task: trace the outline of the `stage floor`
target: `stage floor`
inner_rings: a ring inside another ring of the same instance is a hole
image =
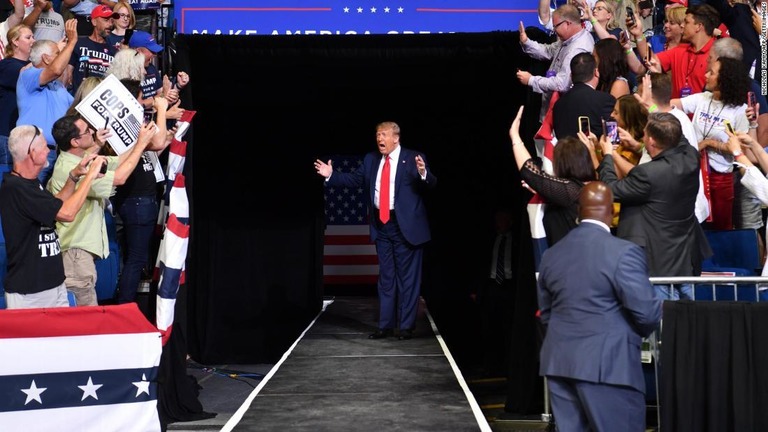
[[[378,302],[375,297],[337,297],[326,301],[324,309],[276,365],[234,365],[225,368],[191,369],[203,389],[200,398],[205,410],[219,414],[215,418],[196,422],[171,423],[168,431],[276,431],[280,430],[335,431],[492,431],[488,422],[423,303],[420,308],[414,339],[401,341],[394,338],[371,340],[367,336],[377,328]],[[223,385],[229,388],[228,396],[217,396],[215,404],[206,400],[206,394]],[[236,380],[227,377],[231,373]]]

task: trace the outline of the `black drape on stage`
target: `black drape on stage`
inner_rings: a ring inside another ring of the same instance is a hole
[[[768,430],[768,346],[768,303],[668,301],[664,303],[660,367],[661,387],[660,401],[662,430],[681,432],[763,431]]]
[[[175,69],[190,72],[194,110],[195,141],[186,161],[194,168],[188,187],[192,192],[190,251],[187,269],[188,352],[200,363],[274,363],[319,311],[322,302],[323,182],[312,166],[314,159],[375,151],[375,125],[391,119],[401,126],[401,145],[425,152],[430,168],[438,178],[438,186],[427,201],[433,240],[426,246],[422,294],[449,346],[477,336],[465,332],[472,280],[486,269],[483,237],[491,211],[501,206],[514,207],[526,221],[525,205],[531,194],[522,190],[507,131],[521,103],[527,103],[522,135],[531,138],[536,130],[540,99],[517,81],[515,70],[544,70],[521,52],[517,31],[463,34],[317,36],[256,36],[178,35]],[[526,332],[534,330],[535,284],[522,284],[528,303]],[[533,334],[515,342],[515,350],[536,359]],[[536,379],[536,365],[527,360],[518,373]],[[521,260],[518,271],[533,275],[532,259]]]

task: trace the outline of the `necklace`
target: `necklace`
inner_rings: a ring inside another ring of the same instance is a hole
[[[713,128],[715,123],[714,118],[717,117],[718,119],[725,106],[724,102],[721,106],[717,116],[714,116],[710,111],[712,103],[714,99],[713,95],[709,102],[709,104],[706,112],[709,122],[709,128],[707,128],[705,122],[704,129],[704,133],[701,140],[707,139]],[[707,119],[704,120],[707,121]]]

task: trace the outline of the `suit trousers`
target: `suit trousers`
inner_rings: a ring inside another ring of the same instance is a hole
[[[379,263],[378,294],[380,305],[379,329],[414,329],[419,300],[422,270],[423,247],[412,245],[405,240],[399,227],[396,214],[392,211],[389,221],[384,225],[377,219],[378,234],[375,242]]]
[[[547,381],[556,427],[559,432],[584,432],[588,431],[601,432],[645,432],[646,414],[645,397],[643,393],[632,387],[589,382],[568,378],[548,376]]]

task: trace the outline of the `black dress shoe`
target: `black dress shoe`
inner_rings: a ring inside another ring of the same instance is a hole
[[[388,337],[393,335],[393,333],[392,329],[378,329],[377,331],[373,333],[368,336],[369,339],[380,339]]]
[[[413,338],[413,331],[409,329],[404,329],[406,330],[400,330],[399,337],[398,335],[398,340],[409,340]]]

